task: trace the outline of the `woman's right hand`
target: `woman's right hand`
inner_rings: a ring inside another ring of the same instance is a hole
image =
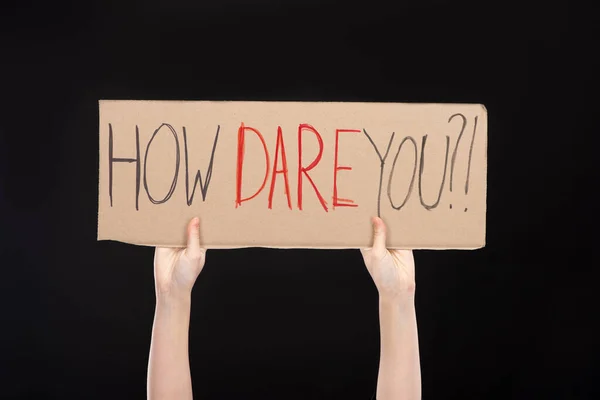
[[[166,295],[183,296],[191,294],[193,286],[197,278],[204,266],[206,257],[206,249],[200,246],[199,225],[199,218],[194,218],[188,223],[187,230],[187,247],[183,248],[175,248],[157,247],[155,251],[154,266],[155,284],[157,297]]]

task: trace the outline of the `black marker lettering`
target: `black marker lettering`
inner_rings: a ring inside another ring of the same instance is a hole
[[[417,163],[418,158],[416,141],[411,136],[406,136],[399,145],[398,149],[391,168],[387,192],[389,200],[391,205],[394,209],[399,210],[405,205],[411,195],[414,184],[414,180],[416,175]],[[403,201],[399,206],[395,206],[392,199],[391,192],[391,185],[396,163],[402,147],[407,140],[413,143],[414,151],[414,166],[411,181],[406,195]]]
[[[445,181],[446,175],[449,147],[450,137],[446,135],[446,148],[444,168],[444,172],[437,199],[434,204],[428,205],[424,202],[422,192],[422,176],[424,168],[425,150],[427,135],[424,135],[422,141],[421,157],[420,161],[419,178],[419,195],[421,203],[425,209],[430,210],[436,208],[440,201]]]
[[[470,169],[471,165],[472,154],[474,143],[475,135],[477,127],[478,118],[476,115],[475,118],[473,132],[472,138],[470,146],[468,163],[467,176],[465,186],[465,194],[468,194],[469,184]]]
[[[189,193],[189,180],[188,155],[186,128],[183,127],[184,148],[185,164],[185,178],[186,198],[188,207],[192,204],[194,195],[195,194],[196,184],[199,183],[203,201],[205,201],[209,184],[211,179],[213,167],[213,162],[220,129],[218,124],[210,159],[206,175],[206,180],[203,185],[202,177],[200,170],[197,170],[193,185],[191,197]]]
[[[395,133],[393,132],[391,136],[384,156],[382,157],[380,152],[379,152],[377,147],[371,138],[368,134],[364,128],[363,130],[364,134],[365,134],[375,150],[380,160],[380,173],[378,193],[377,207],[377,211],[378,217],[381,217],[380,208],[381,197],[381,193],[383,174],[384,165],[394,138]]]
[[[462,119],[462,127],[455,146],[452,157],[451,162],[451,169],[450,174],[449,189],[452,193],[453,183],[453,175],[455,164],[458,147],[464,132],[466,125],[467,121],[464,115],[459,113],[453,115],[449,118],[448,123],[450,123],[455,117],[460,116]]]
[[[113,152],[113,133],[112,126],[109,122],[109,192],[110,206],[113,206],[112,192],[113,186],[113,163],[117,162],[136,163],[136,210],[138,210],[139,206],[140,174],[140,158],[139,135],[139,131],[136,125],[136,158],[118,158],[114,157]]]
[[[169,200],[172,195],[174,191],[176,186],[179,168],[180,157],[180,153],[178,140],[176,132],[172,126],[163,122],[154,132],[147,146],[145,154],[144,165],[144,187],[148,196],[148,197],[153,204],[160,204],[164,203]],[[172,183],[169,191],[165,197],[161,200],[156,200],[150,195],[147,182],[147,158],[149,149],[151,144],[155,137],[163,126],[165,126],[169,128],[175,140],[176,154],[176,166],[174,175]]]

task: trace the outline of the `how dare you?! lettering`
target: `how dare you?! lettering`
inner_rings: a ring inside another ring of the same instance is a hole
[[[386,146],[377,145],[373,132],[367,127],[330,129],[331,137],[323,137],[323,127],[316,127],[308,123],[299,123],[293,132],[285,131],[278,125],[272,143],[265,139],[265,130],[258,126],[250,126],[242,122],[238,125],[236,147],[229,150],[235,152],[235,199],[231,202],[233,210],[242,207],[245,202],[260,201],[258,197],[263,191],[267,192],[266,208],[285,207],[291,210],[303,210],[306,206],[304,200],[307,195],[314,195],[324,212],[341,207],[352,208],[361,206],[352,200],[340,197],[341,188],[338,179],[341,170],[351,174],[352,165],[339,165],[340,148],[339,144],[351,135],[355,135],[365,142],[364,151],[372,153],[374,162],[378,164],[379,175],[368,178],[378,181],[378,191],[372,195],[380,217],[383,202],[387,202],[392,210],[401,211],[415,195],[421,206],[428,211],[435,210],[440,204],[446,188],[451,193],[459,184],[455,181],[457,160],[464,156],[465,162],[464,180],[460,186],[466,197],[469,193],[469,181],[471,173],[471,165],[478,127],[478,115],[470,118],[461,113],[452,113],[447,120],[447,129],[441,138],[440,132],[424,132],[417,135],[403,135],[400,131],[376,132],[386,138]],[[199,188],[202,203],[209,200],[208,194],[210,185],[215,183],[213,178],[215,162],[220,153],[219,140],[222,129],[221,124],[215,124],[212,145],[201,150],[210,154],[204,174],[200,169],[190,172],[190,160],[198,149],[192,146],[188,137],[188,129],[184,126],[178,131],[173,124],[163,123],[154,129],[147,143],[140,143],[140,128],[136,125],[131,133],[121,132],[116,133],[113,124],[108,122],[108,192],[110,207],[113,207],[114,165],[118,163],[132,164],[132,172],[118,171],[123,174],[130,174],[131,189],[118,188],[134,194],[136,211],[140,209],[140,194],[142,187],[150,203],[155,206],[169,202],[177,189],[180,178],[184,180],[185,206],[193,206]],[[264,173],[260,186],[250,195],[243,196],[244,169],[248,168],[246,143],[247,135],[253,135],[259,140],[264,158]],[[148,178],[149,154],[154,151],[167,151],[174,155],[173,175],[166,193],[157,196]],[[133,134],[136,140],[132,158],[114,154],[117,135]],[[444,153],[434,155],[441,158],[437,161],[435,174],[428,175],[429,182],[425,182],[425,171],[432,167],[431,156],[427,151],[430,140],[444,140]],[[318,166],[329,170],[332,175],[333,187],[319,187],[310,174]],[[403,166],[409,166],[407,186],[401,187],[394,186],[394,176],[399,174],[399,159],[411,160]],[[286,152],[286,142],[295,139],[298,162],[294,165],[288,164],[289,146]],[[307,142],[318,147],[317,155],[310,160],[305,160],[302,152]],[[283,185],[285,201],[278,205],[274,197],[275,185]],[[172,142],[168,149],[153,145],[160,134]],[[323,165],[323,153],[328,150],[333,153],[333,165]],[[290,174],[297,178],[293,193],[290,187]],[[436,188],[434,195],[424,193],[424,186]],[[325,193],[331,193],[331,207],[326,199]],[[183,177],[180,177],[180,168],[183,160]],[[332,149],[324,147],[328,140]],[[213,199],[227,202],[232,199]]]

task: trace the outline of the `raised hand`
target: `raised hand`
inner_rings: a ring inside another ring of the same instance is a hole
[[[157,296],[168,294],[178,295],[182,294],[185,295],[190,293],[197,278],[204,266],[206,257],[206,249],[200,246],[199,229],[199,218],[194,218],[188,223],[187,230],[187,247],[183,248],[173,248],[157,247],[155,251],[154,266],[155,283]]]
[[[374,231],[372,248],[360,249],[366,266],[376,286],[380,296],[384,300],[397,300],[414,296],[415,288],[415,267],[413,254],[411,250],[388,250],[386,247],[386,227],[383,221],[377,217],[373,217],[372,222]]]

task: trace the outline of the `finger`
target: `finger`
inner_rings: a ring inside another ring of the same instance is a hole
[[[158,258],[162,258],[171,255],[174,251],[178,250],[176,248],[164,247],[156,247],[155,250],[155,259]]]
[[[168,248],[162,247],[156,247],[155,250],[155,257],[158,257],[167,254]]]
[[[372,249],[370,248],[359,248],[360,252],[363,259],[366,262]]]
[[[202,249],[200,245],[200,239],[199,224],[200,226],[199,218],[195,217],[189,223],[187,229],[187,254],[191,257],[199,257],[202,253]]]
[[[362,248],[358,249],[360,250],[365,266],[369,272],[371,271],[371,267],[370,267],[372,263],[370,261],[370,254],[372,250],[371,248]]]
[[[414,255],[412,250],[408,249],[406,250],[395,250],[396,256],[397,257],[402,261],[404,265],[406,265],[410,272],[414,273],[415,262],[414,261]]]
[[[378,217],[373,217],[372,221],[373,227],[373,249],[377,254],[381,255],[385,253],[386,249],[386,227],[382,219]]]
[[[172,260],[176,257],[177,253],[181,250],[180,248],[162,247],[156,247],[154,257],[154,265],[155,269],[161,265],[167,265],[172,262]]]

